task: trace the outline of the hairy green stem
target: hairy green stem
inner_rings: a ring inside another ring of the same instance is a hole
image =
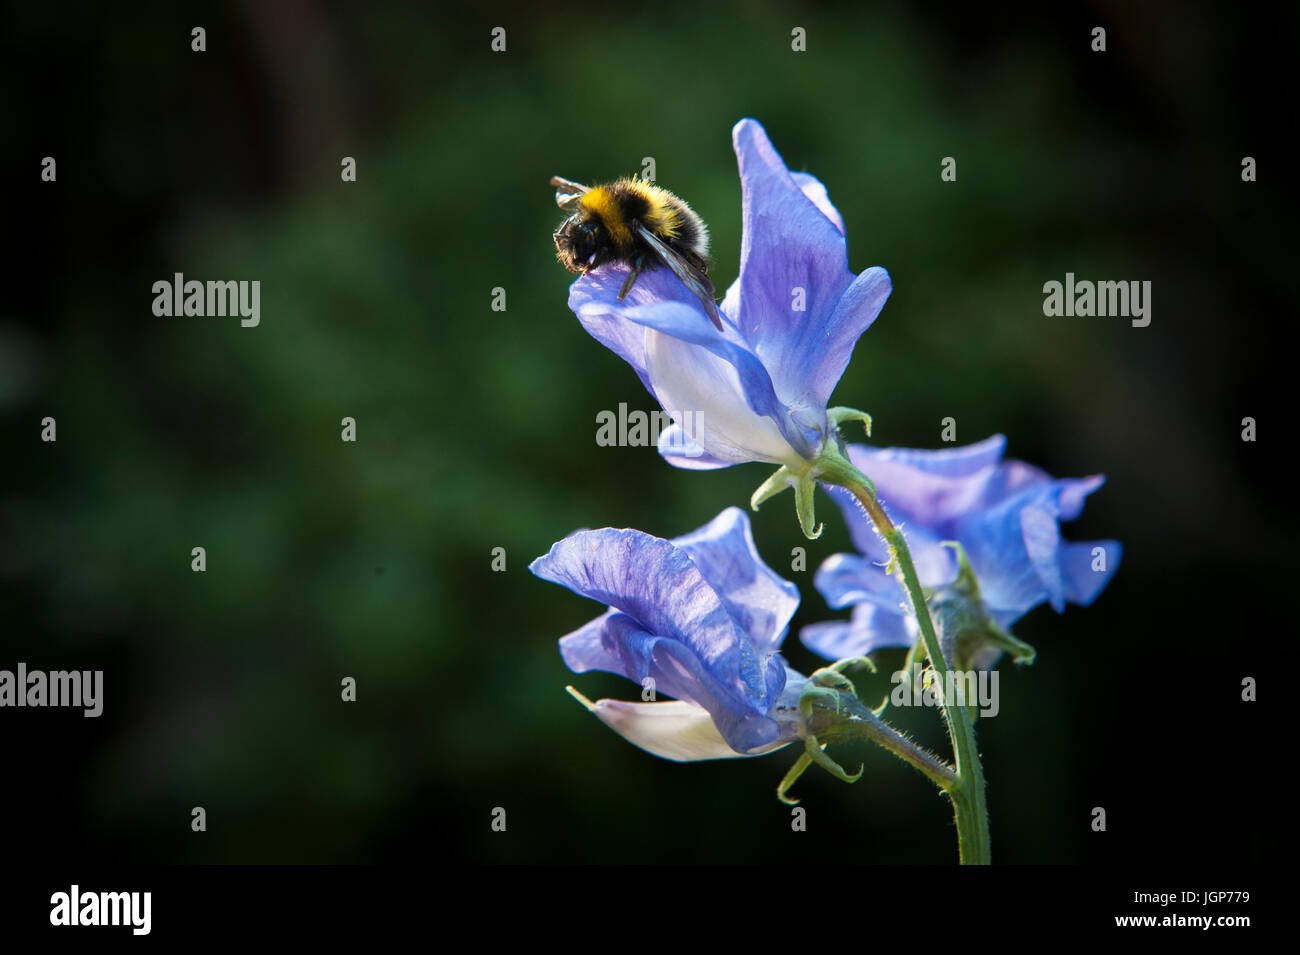
[[[911,765],[943,790],[950,793],[957,784],[957,777],[953,768],[889,724],[879,718],[867,708],[853,700],[856,705],[847,713],[841,713],[832,728],[816,734],[818,742],[825,744],[854,738],[867,739],[881,746]]]
[[[991,860],[985,784],[974,732],[973,717],[968,707],[959,706],[944,693],[948,668],[905,538],[879,504],[869,484],[855,478],[834,481],[846,487],[862,505],[889,546],[918,621],[924,645],[936,678],[956,762],[956,781],[946,789],[953,803],[959,844],[959,859],[962,864],[989,864]]]

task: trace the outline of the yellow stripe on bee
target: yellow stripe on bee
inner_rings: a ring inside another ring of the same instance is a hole
[[[632,236],[627,224],[624,220],[616,200],[605,186],[595,186],[582,196],[582,205],[600,217],[612,240],[618,246],[629,246],[632,241]]]
[[[680,231],[681,217],[674,203],[681,201],[667,191],[648,183],[638,180],[633,180],[634,187],[648,200],[649,211],[646,215],[646,225],[660,237],[675,238]]]

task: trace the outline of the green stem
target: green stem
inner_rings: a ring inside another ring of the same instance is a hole
[[[864,739],[872,741],[911,765],[946,792],[950,792],[957,783],[956,773],[952,767],[875,715],[855,697],[850,697],[846,702],[847,707],[830,716],[823,716],[825,711],[817,710],[812,728],[819,743],[826,744],[849,739]],[[827,725],[822,729],[819,719],[826,719]]]
[[[958,706],[944,694],[948,669],[905,538],[881,507],[869,485],[860,476],[850,477],[837,474],[835,482],[844,485],[860,502],[890,547],[919,624],[923,641],[936,678],[956,762],[956,782],[947,790],[953,802],[959,842],[959,859],[962,864],[990,864],[990,844],[984,778],[975,739],[973,721],[967,707]]]
[[[962,864],[991,864],[991,852],[987,810],[985,801],[986,785],[975,739],[973,706],[955,707],[957,717],[965,728],[965,732],[952,734],[958,768],[958,786],[950,793],[954,803],[959,842],[959,858]]]

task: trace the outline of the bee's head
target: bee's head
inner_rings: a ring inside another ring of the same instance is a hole
[[[602,228],[599,223],[579,213],[565,220],[553,235],[559,260],[572,272],[579,273],[596,264],[597,253],[600,245]]]

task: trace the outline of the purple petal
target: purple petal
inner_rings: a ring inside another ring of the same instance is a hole
[[[571,283],[568,303],[583,328],[595,339],[630,364],[647,390],[654,396],[646,367],[645,338],[644,328],[627,321],[622,314],[625,304],[617,301],[617,294],[627,273],[627,266],[612,264],[595,270]],[[650,300],[650,289],[634,287],[629,296],[630,301]],[[667,286],[658,290],[670,294],[691,295],[678,281],[677,289]]]
[[[577,532],[554,544],[548,554],[535,560],[530,568],[535,574],[623,612],[650,632],[679,640],[720,671],[729,670],[739,690],[761,691],[761,675],[751,649],[714,590],[695,566],[688,553],[669,542],[638,531],[607,529]]]
[[[695,435],[695,442],[720,459],[735,462],[755,460],[756,455],[747,451],[743,440],[731,443],[734,451],[711,440],[711,422],[728,417],[722,409],[728,398],[760,419],[771,419],[768,426],[781,440],[780,449],[789,448],[807,458],[814,452],[807,433],[796,425],[785,405],[778,398],[767,368],[731,328],[720,332],[706,316],[699,302],[667,268],[643,273],[624,302],[616,299],[627,268],[611,263],[579,279],[571,287],[570,306],[587,331],[626,360],[665,410],[678,421],[683,413],[694,413],[700,420],[702,433]],[[690,379],[715,399],[705,407],[680,380],[688,363],[702,367],[689,369]],[[658,333],[682,344],[656,364],[653,333]],[[759,454],[757,458],[782,460]]]
[[[800,640],[811,651],[828,660],[838,660],[856,656],[864,656],[882,648],[897,647],[910,648],[916,641],[915,625],[909,615],[891,611],[875,603],[865,602],[855,606],[850,621],[833,621],[809,625],[800,631]]]
[[[860,454],[865,463],[895,464],[900,468],[914,470],[923,474],[952,478],[963,478],[980,474],[1000,462],[1005,449],[1006,439],[1004,435],[994,435],[971,445],[933,450],[902,448],[878,448],[867,445],[852,445],[849,449]]]
[[[779,649],[789,623],[801,600],[797,587],[779,576],[762,561],[756,548],[748,515],[738,507],[729,507],[706,526],[671,541],[688,552],[696,566],[708,581],[750,638],[759,653],[773,653]]]
[[[842,235],[846,234],[846,227],[842,216],[830,200],[828,190],[820,180],[806,172],[792,171],[791,176],[804,194],[831,222]]]
[[[621,659],[607,647],[603,638],[612,617],[619,613],[611,609],[558,640],[561,656],[570,671],[578,673],[594,670],[621,674]]]
[[[658,443],[658,451],[669,463],[679,468],[695,470],[706,470],[730,467],[734,462],[717,458],[710,454],[688,437],[681,425],[675,423],[661,431]]]
[[[974,512],[956,523],[954,536],[964,544],[980,584],[982,595],[989,607],[1001,613],[1021,615],[1046,600],[1060,613],[1069,595],[1062,563],[1066,545],[1060,536],[1059,520],[1078,517],[1086,497],[1105,482],[1101,476],[1082,479],[1060,479],[1026,486],[1018,493],[985,510]]]
[[[906,511],[886,498],[879,484],[877,485],[880,502],[887,515],[904,531],[918,575],[926,587],[936,587],[949,583],[957,574],[957,564],[953,551],[941,545],[942,541],[952,539],[952,535],[939,533],[922,520],[911,520]],[[889,560],[889,550],[861,505],[851,493],[839,486],[827,488],[829,494],[840,507],[855,545],[883,577],[884,569]],[[852,458],[855,445],[849,447]]]
[[[903,595],[896,580],[885,572],[884,566],[876,561],[852,554],[836,554],[826,559],[816,573],[813,583],[832,609],[840,609],[865,601],[870,601],[889,608],[897,608]]]
[[[619,674],[643,686],[651,678],[656,693],[693,703],[707,710],[720,733],[737,752],[748,753],[772,743],[782,736],[782,728],[769,714],[784,689],[785,667],[779,656],[769,657],[764,666],[771,698],[758,700],[737,691],[682,641],[649,633],[634,619],[622,612],[603,617],[601,639],[604,649],[616,664],[601,668]],[[595,657],[580,656],[575,646],[562,644],[561,650],[565,660],[575,672],[585,672],[587,661]]]
[[[1104,478],[1054,479],[1040,469],[1016,460],[1001,461],[1006,440],[997,435],[973,446],[935,451],[849,446],[852,463],[874,481],[883,508],[905,534],[923,587],[934,589],[952,583],[958,571],[956,556],[942,542],[954,540],[962,544],[978,579],[983,600],[996,621],[1005,628],[1039,603],[1048,602],[1060,612],[1067,602],[1091,603],[1116,571],[1121,551],[1117,541],[1077,544],[1062,539],[1059,522],[1079,517],[1088,495],[1104,484]],[[843,512],[862,558],[840,555],[830,558],[817,573],[816,584],[833,607],[854,605],[856,614],[872,606],[891,609],[887,579],[878,565],[887,559],[887,551],[859,504],[843,489],[830,489]],[[852,636],[839,625],[812,633],[821,647],[880,645],[872,634]],[[1107,549],[1105,570],[1092,571],[1092,548],[1097,545]],[[887,623],[871,619],[872,631],[887,630]]]
[[[746,582],[744,565],[754,551],[746,523],[724,512],[720,520],[689,537],[683,547],[633,530],[578,531],[558,543],[529,567],[535,574],[616,609],[562,639],[561,650],[567,664],[577,672],[598,667],[639,682],[652,676],[658,692],[704,706],[714,717],[720,731],[734,748],[746,753],[777,738],[779,730],[767,715],[782,693],[786,677],[783,660],[765,649],[778,643],[798,598],[764,567],[750,566],[753,577]],[[741,601],[750,594],[766,602],[750,611],[741,607]],[[757,649],[744,625],[754,626],[765,648]],[[721,551],[733,553],[730,564]]]
[[[880,449],[865,445],[850,445],[848,449],[851,462],[875,483],[878,498],[891,518],[897,523],[922,525],[942,536],[956,520],[981,506],[1005,448],[1005,437],[996,435],[974,445],[934,451],[892,448]],[[882,546],[868,518],[855,501],[851,507],[839,496],[856,546],[864,553],[878,552]]]
[[[670,304],[630,310],[627,316],[652,328],[647,334],[646,350],[649,379],[661,404],[678,422],[692,421],[691,438],[714,457],[738,463],[757,460],[778,463],[798,463],[812,455],[815,441],[820,442],[820,431],[807,432],[775,394],[766,370],[757,357],[733,340],[734,332],[724,337],[710,326],[703,333],[691,323],[681,321],[689,314],[680,306]],[[821,430],[825,429],[823,412]]]
[[[1068,543],[1062,548],[1061,564],[1067,602],[1082,606],[1089,606],[1106,586],[1117,571],[1122,557],[1122,544],[1113,540],[1100,540],[1087,542]],[[1093,548],[1102,548],[1105,562],[1105,570],[1093,570]]]
[[[1020,509],[1019,516],[1025,553],[1033,570],[1039,579],[1039,595],[1045,590],[1048,601],[1059,612],[1064,609],[1065,589],[1060,567],[1061,535],[1056,514],[1042,507],[1027,506]],[[994,606],[1004,607],[1009,605],[1001,602],[993,602]]]
[[[743,225],[740,274],[724,300],[723,309],[734,318],[742,336],[768,369],[779,396],[793,408],[822,410],[848,363],[855,341],[875,318],[892,288],[884,269],[869,269],[856,278],[849,268],[842,221],[833,221],[819,206],[816,187],[811,199],[801,183],[790,173],[759,123],[747,118],[733,128],[733,141],[739,164],[743,194]],[[796,289],[802,289],[802,310],[795,311]]]

